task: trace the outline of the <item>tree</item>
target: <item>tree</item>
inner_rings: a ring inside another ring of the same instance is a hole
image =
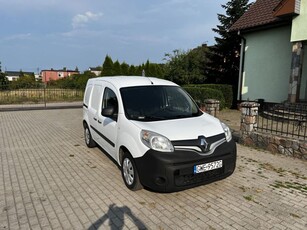
[[[189,64],[189,67],[194,73],[193,77],[192,75],[190,81],[194,84],[204,84],[207,77],[206,75],[206,71],[205,67],[207,66],[208,60],[207,56],[208,54],[208,48],[207,44],[201,44],[203,45],[197,47],[193,49],[188,52],[187,56]]]
[[[74,82],[75,86],[74,88],[80,89],[84,90],[86,86],[87,80],[88,82],[88,79],[96,77],[97,76],[93,73],[89,71],[85,71],[83,74],[79,74],[73,75],[72,81]]]
[[[106,55],[105,59],[103,64],[102,71],[101,75],[104,76],[113,76],[113,62],[110,56]]]
[[[174,82],[180,85],[187,84],[192,84],[203,83],[206,78],[204,68],[206,64],[206,58],[207,46],[203,45],[187,52],[178,50],[174,50],[172,54],[165,54],[165,58],[166,62],[165,67],[165,78]]]
[[[222,6],[226,11],[226,15],[218,14],[218,20],[220,21],[220,25],[217,25],[217,28],[211,29],[220,36],[215,37],[216,44],[210,48],[208,57],[210,60],[207,70],[207,83],[218,83],[229,84],[233,85],[235,94],[237,90],[239,72],[240,54],[240,45],[241,39],[237,32],[230,32],[229,30],[232,25],[243,15],[246,10],[250,7],[249,0],[231,0]]]
[[[112,75],[117,76],[121,75],[121,66],[118,60],[115,62],[114,62],[112,70],[113,70],[112,73]]]
[[[186,69],[185,56],[186,58],[187,54],[185,51],[175,50],[174,50],[172,54],[167,53],[166,55],[165,53],[166,67],[166,79],[173,81],[178,84],[188,84],[189,82],[187,78],[189,74]]]
[[[165,78],[165,64],[157,64],[157,70],[156,68],[157,73],[157,77],[161,78]]]
[[[102,71],[101,76],[129,75],[132,76],[132,75],[137,76],[142,76],[143,70],[145,71],[146,76],[152,76],[162,78],[164,77],[164,66],[166,65],[162,64],[152,63],[148,60],[140,65],[136,66],[133,65],[129,66],[126,62],[120,63],[118,60],[113,63],[111,57],[107,55],[105,58],[102,68]]]
[[[148,59],[144,66],[145,75],[148,76],[157,77],[161,77],[163,76],[159,76],[158,73],[159,64],[153,63],[151,63]]]
[[[8,87],[9,82],[5,75],[2,71],[1,61],[0,64],[0,90],[7,89]]]
[[[141,65],[140,65],[136,67],[134,75],[137,76],[142,76],[142,73],[144,69],[144,64],[143,64]]]
[[[123,62],[121,65],[121,74],[127,76],[125,75],[129,75],[129,65],[127,63]]]
[[[136,67],[133,65],[132,64],[129,68],[129,70],[128,75],[132,76],[136,75]]]
[[[24,74],[21,70],[21,73],[17,81],[13,81],[11,84],[11,87],[14,88],[36,88],[38,85],[36,81],[35,82],[35,77],[34,75],[30,75]]]

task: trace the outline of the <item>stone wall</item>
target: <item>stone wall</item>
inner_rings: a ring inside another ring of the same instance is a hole
[[[268,133],[258,132],[257,127],[257,120],[259,104],[254,102],[244,102],[240,104],[241,110],[241,122],[239,143],[246,145],[263,149],[270,151],[270,152],[282,154],[288,156],[295,157],[301,159],[307,160],[307,141],[293,139],[273,134]]]

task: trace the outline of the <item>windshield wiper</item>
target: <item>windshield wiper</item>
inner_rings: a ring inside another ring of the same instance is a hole
[[[130,119],[134,120],[143,121],[155,121],[167,119],[163,117],[151,116],[153,115],[148,115],[146,116],[130,116]]]
[[[148,121],[152,121],[163,120],[166,118],[162,117],[154,116],[150,115],[146,115],[148,116],[144,116],[143,119]]]

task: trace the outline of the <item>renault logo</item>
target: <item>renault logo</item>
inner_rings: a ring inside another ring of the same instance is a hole
[[[207,142],[205,137],[203,136],[199,136],[198,140],[199,139],[200,148],[201,148],[203,152],[205,152],[209,150],[209,143]]]

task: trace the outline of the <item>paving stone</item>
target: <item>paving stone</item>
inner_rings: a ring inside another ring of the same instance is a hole
[[[99,148],[88,149],[84,144],[82,121],[82,109],[42,110],[0,112],[0,227],[8,229],[87,229],[94,225],[100,229],[109,229],[123,226],[124,229],[307,229],[307,212],[306,185],[307,165],[306,161],[278,155],[238,145],[237,168],[233,175],[221,181],[175,193],[156,193],[145,189],[135,192],[128,190],[123,183],[120,171],[115,163]]]

